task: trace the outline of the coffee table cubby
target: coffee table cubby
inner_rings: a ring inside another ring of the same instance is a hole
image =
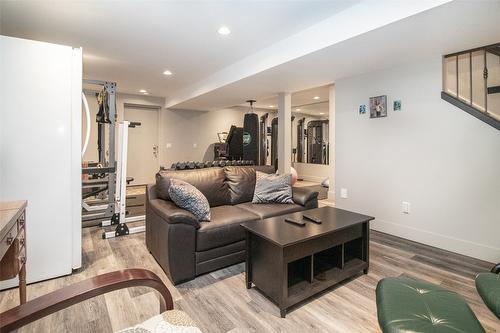
[[[361,237],[334,246],[288,263],[288,297],[298,296],[309,290],[324,289],[352,276],[357,272],[366,271],[368,267],[367,260],[364,256],[364,245],[363,238]]]

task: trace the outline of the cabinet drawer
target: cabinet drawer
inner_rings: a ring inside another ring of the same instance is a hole
[[[15,239],[16,239],[18,233],[18,229],[17,222],[7,233],[4,238],[0,241],[0,258],[3,257],[8,250],[13,244]]]

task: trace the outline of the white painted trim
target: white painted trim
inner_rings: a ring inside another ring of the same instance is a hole
[[[468,256],[495,263],[500,262],[500,248],[496,248],[477,243],[427,231],[379,219],[375,219],[371,224],[371,229],[394,235],[400,237],[453,252]]]

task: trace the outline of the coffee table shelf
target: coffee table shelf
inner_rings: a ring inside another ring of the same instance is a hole
[[[352,276],[356,273],[365,270],[368,266],[367,262],[362,259],[363,249],[362,237],[349,242],[344,243],[294,261],[288,264],[288,295],[289,303],[294,304],[299,301],[330,287]]]

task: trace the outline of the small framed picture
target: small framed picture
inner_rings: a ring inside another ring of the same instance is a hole
[[[396,111],[401,111],[401,100],[395,100],[393,103],[393,110]]]
[[[386,117],[387,115],[387,96],[385,95],[381,95],[383,96],[370,97],[370,118],[375,118]]]
[[[364,105],[360,105],[359,108],[359,114],[365,114],[366,112],[366,105],[362,104]]]

